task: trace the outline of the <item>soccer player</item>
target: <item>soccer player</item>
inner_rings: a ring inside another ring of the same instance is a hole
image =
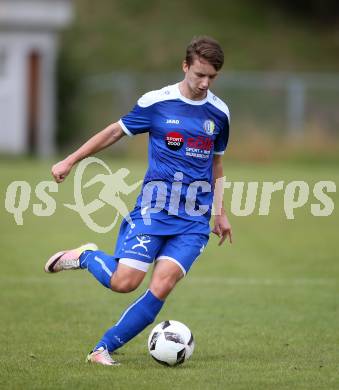
[[[57,183],[62,183],[77,162],[117,142],[125,135],[131,136],[149,132],[149,166],[145,176],[142,189],[133,211],[122,222],[113,257],[97,249],[96,244],[86,244],[75,249],[58,252],[49,259],[45,266],[45,271],[51,273],[72,269],[86,269],[104,286],[116,292],[127,293],[136,289],[143,280],[150,265],[155,262],[149,289],[128,307],[114,326],[108,329],[87,357],[87,361],[107,365],[120,364],[112,359],[111,354],[142,331],[155,320],[167,297],[181,278],[185,276],[208,242],[210,230],[209,223],[217,179],[223,177],[222,156],[227,145],[229,130],[229,111],[225,103],[208,90],[223,65],[224,55],[219,43],[209,37],[197,37],[188,45],[183,66],[184,78],[181,82],[147,93],[140,98],[132,111],[91,138],[76,151],[52,167],[52,173]],[[215,216],[213,232],[220,237],[219,246],[228,238],[232,242],[231,227],[222,205],[222,193],[215,197],[217,212]]]

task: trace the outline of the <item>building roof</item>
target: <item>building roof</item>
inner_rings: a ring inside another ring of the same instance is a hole
[[[71,22],[73,15],[73,4],[72,0],[0,0],[0,29],[5,28],[21,28],[25,27],[30,28],[38,28],[59,29],[65,27]]]

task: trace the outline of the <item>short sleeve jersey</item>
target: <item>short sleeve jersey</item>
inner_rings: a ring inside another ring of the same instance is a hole
[[[213,198],[212,179],[213,154],[223,154],[227,146],[229,135],[229,111],[227,105],[209,90],[205,99],[198,101],[188,99],[181,95],[178,83],[155,91],[148,92],[139,99],[132,111],[120,119],[119,123],[126,134],[132,136],[145,132],[149,133],[148,159],[149,165],[144,180],[143,187],[151,181],[162,181],[168,186],[168,196],[164,209],[169,210],[171,187],[179,177],[182,184],[181,198],[177,215],[181,218],[208,223]],[[202,216],[188,215],[185,208],[188,185],[197,182],[196,201],[195,209],[202,205],[208,205],[208,211]],[[137,207],[141,207],[141,193],[137,201]]]

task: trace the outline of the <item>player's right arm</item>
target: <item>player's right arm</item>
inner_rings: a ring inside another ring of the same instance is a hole
[[[125,134],[120,124],[118,122],[111,124],[91,138],[77,150],[63,160],[52,166],[52,174],[56,182],[59,183],[63,182],[75,164],[83,159],[96,153],[102,150],[115,143],[122,138]]]

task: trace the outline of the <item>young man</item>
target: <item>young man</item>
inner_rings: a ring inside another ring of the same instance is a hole
[[[70,156],[52,167],[52,173],[57,183],[63,181],[77,162],[119,141],[125,135],[131,136],[149,131],[149,166],[144,179],[143,188],[133,211],[122,222],[114,256],[99,251],[95,244],[86,244],[76,249],[58,252],[46,262],[45,271],[51,273],[72,269],[87,269],[103,285],[113,291],[126,293],[135,290],[140,284],[153,260],[155,264],[148,290],[127,309],[116,324],[106,332],[86,359],[90,362],[106,365],[117,365],[110,354],[130,340],[152,323],[161,309],[166,298],[178,282],[186,273],[207,244],[210,231],[209,224],[214,188],[217,179],[223,177],[222,157],[228,141],[229,125],[229,112],[227,106],[208,89],[224,63],[224,54],[219,44],[210,37],[197,37],[188,45],[183,65],[184,79],[177,84],[147,93],[140,98],[132,111],[94,136]],[[219,194],[218,212],[215,216],[213,233],[220,236],[220,246],[227,237],[232,241],[231,228],[222,205],[222,198]]]

